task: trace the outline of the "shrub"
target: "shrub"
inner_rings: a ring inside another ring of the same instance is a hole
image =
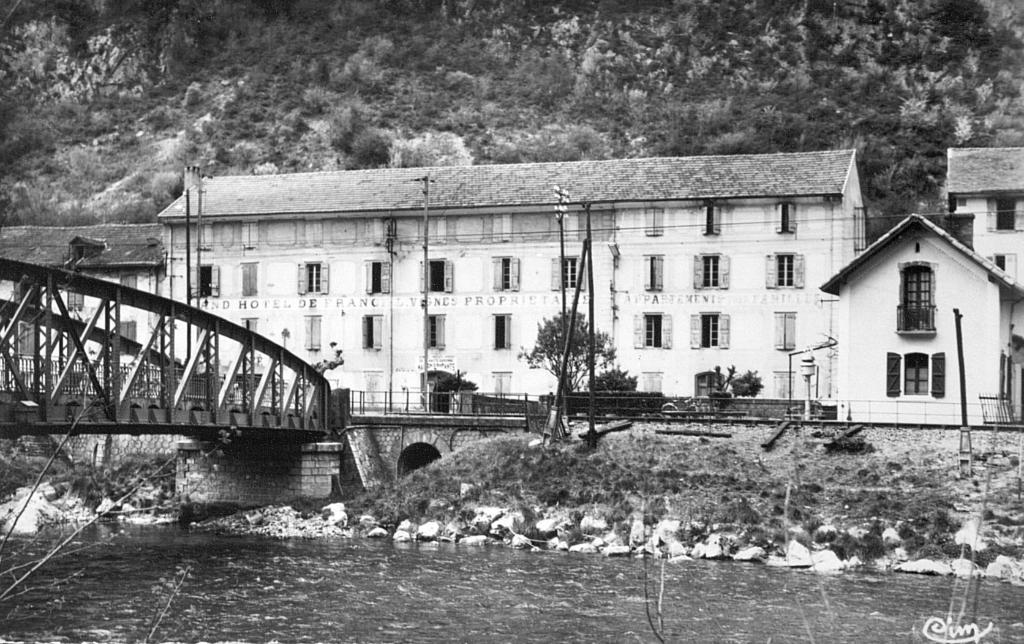
[[[347,153],[351,151],[355,138],[365,128],[361,104],[352,102],[335,109],[329,117],[330,137],[330,144],[334,149]]]
[[[203,97],[201,85],[197,82],[193,82],[187,87],[183,100],[183,105],[186,109],[195,107],[202,101]]]
[[[390,151],[390,166],[401,168],[433,166],[459,166],[472,165],[473,158],[471,153],[460,136],[449,132],[431,133],[409,139],[398,139],[393,142]]]
[[[350,168],[378,168],[387,166],[390,158],[391,139],[382,131],[375,129],[366,129],[356,135],[351,145],[349,164]]]
[[[636,391],[637,385],[637,377],[629,375],[627,371],[617,368],[615,368],[604,372],[595,376],[595,391],[601,392],[612,391]]]
[[[302,100],[306,113],[313,114],[321,114],[330,106],[333,101],[333,96],[327,89],[321,86],[314,86],[308,88],[303,91]]]

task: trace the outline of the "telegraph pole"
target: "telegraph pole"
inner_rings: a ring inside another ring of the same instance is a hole
[[[586,216],[586,230],[585,253],[588,260],[586,264],[588,287],[588,361],[589,379],[588,383],[589,397],[587,444],[591,448],[597,448],[597,438],[594,415],[595,411],[595,359],[596,345],[593,261],[592,250],[591,205],[588,201],[582,203]]]
[[[567,213],[570,194],[555,184],[554,190],[558,198],[558,201],[555,207],[555,215],[559,228],[560,256],[559,273],[559,277],[561,289],[561,300],[562,334],[564,339],[567,333],[566,305],[565,278],[564,280],[565,261],[564,219]]]
[[[429,315],[429,294],[430,276],[429,253],[429,186],[432,181],[428,174],[414,180],[422,183],[424,199],[423,206],[423,328],[423,353],[422,386],[421,393],[425,412],[430,410],[430,404],[428,381],[428,363],[430,334]]]

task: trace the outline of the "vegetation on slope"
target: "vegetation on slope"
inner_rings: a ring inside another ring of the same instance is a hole
[[[1024,19],[1013,0],[697,0],[613,2],[609,0],[376,0],[317,2],[310,0],[107,0],[15,2],[0,18],[0,216],[5,224],[146,221],[181,192],[181,166],[198,163],[210,174],[281,172],[403,165],[516,162],[633,156],[750,153],[856,147],[859,151],[864,190],[877,215],[940,210],[945,151],[950,146],[1024,145],[1022,38]]]

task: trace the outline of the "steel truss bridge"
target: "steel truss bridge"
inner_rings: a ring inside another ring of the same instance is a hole
[[[0,258],[0,292],[8,295],[0,301],[0,439],[26,435],[75,433],[90,434],[180,434],[205,440],[235,436],[294,442],[316,441],[332,431],[329,384],[320,372],[285,348],[252,331],[204,311],[158,295],[74,272]],[[123,334],[134,322],[142,341],[133,341]]]

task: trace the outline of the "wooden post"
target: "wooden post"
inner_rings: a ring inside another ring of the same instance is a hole
[[[958,467],[960,476],[972,476],[972,455],[970,431],[968,424],[966,386],[961,322],[962,316],[958,308],[953,308],[959,372],[959,378],[961,413],[961,424],[958,459]]]
[[[587,444],[592,449],[597,447],[597,436],[594,417],[595,409],[595,361],[596,343],[593,265],[592,254],[591,207],[590,202],[585,202],[583,206],[586,213],[586,252],[588,259],[586,266],[588,283],[588,364],[589,378],[588,423]]]

